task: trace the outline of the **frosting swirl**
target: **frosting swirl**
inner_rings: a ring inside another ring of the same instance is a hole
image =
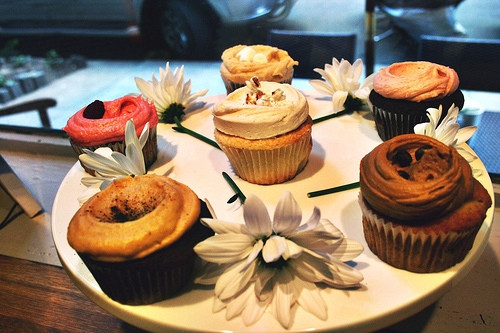
[[[293,75],[293,66],[298,65],[298,62],[292,59],[287,52],[278,48],[260,44],[251,46],[243,45],[237,45],[225,50],[221,55],[222,63],[220,69],[222,75],[234,82],[242,84],[252,76],[257,76],[263,80],[269,81],[280,82]]]
[[[144,99],[141,95],[137,96],[126,96],[110,101],[101,102],[97,101],[82,109],[69,118],[67,124],[63,129],[70,137],[74,141],[79,144],[87,146],[93,146],[118,141],[124,140],[125,130],[125,124],[129,119],[133,119],[138,137],[148,121],[151,129],[155,127],[158,122],[158,118],[155,107]]]
[[[213,112],[215,128],[220,131],[227,134],[242,137],[248,139],[262,139],[274,137],[291,131],[297,128],[307,119],[309,112],[307,101],[304,95],[299,91],[288,84],[282,84],[263,81],[257,83],[261,86],[257,87],[252,83],[249,81],[247,86],[238,89],[228,95],[226,99],[215,106]]]
[[[473,189],[473,178],[471,169],[467,161],[452,147],[448,146],[433,138],[426,136],[414,134],[399,135],[381,144],[363,158],[360,165],[360,186],[362,195],[370,206],[379,213],[409,224],[414,224],[417,220],[423,222],[437,218],[457,209],[466,200],[471,196]]]
[[[374,79],[373,86],[374,90],[381,95],[387,98],[396,99],[403,99],[417,102],[425,100],[436,99],[442,98],[451,94],[458,89],[459,79],[457,73],[452,68],[434,63],[423,61],[417,61],[415,62],[405,62],[395,63],[385,68],[381,69]]]

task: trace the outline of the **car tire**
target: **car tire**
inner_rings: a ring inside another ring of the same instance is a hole
[[[144,40],[147,41],[148,47],[158,49],[166,49],[173,58],[182,59],[208,59],[213,57],[213,46],[216,34],[218,24],[217,19],[211,8],[202,1],[180,0],[164,0],[155,2],[155,6],[151,6],[147,12],[143,20],[144,23],[149,22],[144,28]]]

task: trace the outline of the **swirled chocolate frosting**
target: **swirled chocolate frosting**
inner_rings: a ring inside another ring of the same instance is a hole
[[[360,186],[362,194],[367,203],[377,212],[407,224],[423,224],[427,221],[440,217],[456,209],[471,196],[473,188],[473,178],[471,169],[467,161],[459,155],[455,148],[448,146],[433,138],[415,134],[399,135],[379,145],[363,158],[360,164]]]

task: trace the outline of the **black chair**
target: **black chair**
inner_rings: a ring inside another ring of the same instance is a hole
[[[426,35],[421,38],[419,46],[418,57],[421,60],[425,60],[445,65],[455,69],[459,76],[461,89],[500,92],[500,39],[476,39],[457,37],[427,36]]]
[[[56,100],[49,98],[41,98],[33,100],[16,104],[6,107],[0,109],[0,117],[15,114],[27,112],[32,111],[37,111],[39,115],[41,123],[44,128],[51,128],[51,123],[47,112],[48,108],[56,105]]]
[[[356,33],[325,33],[272,29],[268,35],[268,44],[287,51],[293,59],[298,61],[299,65],[294,68],[294,77],[303,78],[315,78],[321,76],[312,70],[315,68],[324,68],[325,63],[332,63],[333,56],[339,60],[346,59],[352,63],[354,61],[356,44]]]

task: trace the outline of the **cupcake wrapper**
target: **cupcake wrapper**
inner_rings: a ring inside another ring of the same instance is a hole
[[[221,75],[223,81],[226,89],[227,94],[229,94],[239,88],[246,86],[246,83],[240,83],[234,82],[228,79]],[[293,71],[292,74],[289,78],[286,78],[285,79],[277,83],[291,84],[292,83],[293,75]]]
[[[310,136],[306,136],[298,142],[275,149],[265,150],[254,150],[230,147],[222,145],[220,146],[228,158],[236,174],[241,178],[249,182],[257,184],[266,185],[281,183],[293,178],[304,168],[308,161],[312,145],[312,141]]]
[[[146,168],[146,169],[150,168],[152,164],[156,161],[158,148],[157,147],[157,132],[156,126],[150,130],[148,139],[142,150],[143,152]],[[100,145],[90,146],[83,146],[76,143],[70,139],[71,145],[74,151],[77,155],[84,154],[83,149],[88,149],[94,151],[99,148],[103,147],[107,147],[114,151],[120,152],[125,154],[125,150],[126,146],[124,141],[112,142]],[[80,162],[81,165],[88,174],[95,176],[95,171],[87,167],[82,163]]]
[[[188,262],[177,267],[164,270],[159,267],[153,270],[144,270],[129,264],[120,266],[116,264],[109,266],[103,265],[85,256],[81,256],[82,260],[88,268],[104,293],[112,299],[122,304],[135,305],[141,305],[150,304],[164,300],[173,296],[180,292],[191,279],[193,268],[193,262]]]
[[[480,226],[462,232],[432,233],[426,233],[416,228],[402,226],[387,221],[376,214],[365,204],[360,194],[359,202],[363,215],[362,222],[365,239],[371,251],[383,261],[397,268],[419,273],[439,272],[451,267],[463,260],[470,250]]]
[[[414,125],[430,121],[425,113],[421,115],[405,114],[400,114],[391,112],[373,105],[372,110],[375,121],[377,131],[381,139],[384,141],[388,140],[398,135],[414,133]]]

